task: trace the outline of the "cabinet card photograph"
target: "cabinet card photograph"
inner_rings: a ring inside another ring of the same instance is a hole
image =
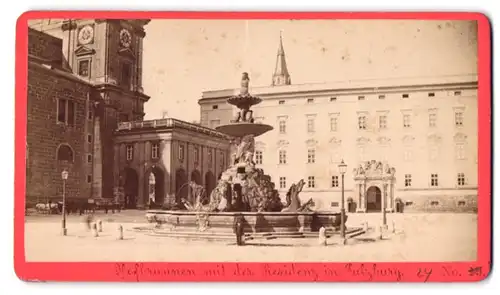
[[[180,12],[30,11],[20,17],[17,28],[16,85],[16,121],[15,270],[20,279],[31,281],[381,281],[481,281],[489,275],[491,262],[491,38],[488,18],[477,13],[362,13]]]

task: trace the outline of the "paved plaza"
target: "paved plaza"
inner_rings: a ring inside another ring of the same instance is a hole
[[[317,246],[317,239],[291,239],[259,240],[251,241],[247,246],[236,246],[234,242],[214,241],[193,241],[148,235],[144,232],[133,231],[134,227],[145,226],[144,211],[128,211],[117,214],[108,214],[98,213],[97,218],[103,220],[103,231],[96,239],[85,228],[81,216],[68,216],[68,236],[60,236],[61,215],[43,216],[26,216],[25,251],[27,261],[136,261],[147,262],[151,261],[192,262],[258,262],[262,261],[275,262],[341,262],[350,261],[354,262],[469,261],[476,260],[477,250],[477,214],[434,213],[396,214],[388,214],[388,224],[395,222],[396,230],[394,234],[389,231],[383,241],[377,240],[374,231],[350,240],[348,245],[342,246],[338,244],[335,238],[329,239],[329,246]],[[381,214],[372,213],[368,214],[349,214],[348,226],[358,226],[367,221],[371,227],[381,223]],[[117,224],[122,224],[124,228],[124,240],[116,240]]]

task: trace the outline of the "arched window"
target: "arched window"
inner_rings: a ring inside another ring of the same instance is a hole
[[[73,151],[71,147],[69,145],[65,144],[61,144],[58,148],[57,153],[57,160],[60,161],[73,162],[74,157],[73,156]]]

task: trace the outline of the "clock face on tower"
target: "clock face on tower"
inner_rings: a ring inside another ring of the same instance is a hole
[[[83,27],[82,27],[79,32],[78,35],[78,42],[83,45],[91,43],[93,40],[94,31],[92,26],[88,25],[87,25]]]
[[[131,35],[129,31],[125,29],[122,29],[120,32],[120,42],[123,47],[127,48],[130,46],[131,42]]]

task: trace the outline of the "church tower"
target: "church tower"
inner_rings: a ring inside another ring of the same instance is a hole
[[[92,198],[112,197],[116,178],[113,174],[113,161],[118,160],[118,155],[114,155],[113,144],[113,133],[119,122],[142,120],[144,116],[144,103],[148,101],[150,97],[143,93],[142,82],[143,40],[145,36],[144,26],[148,24],[150,20],[120,19],[72,19],[63,21],[61,25],[63,43],[64,67],[68,70],[92,83],[95,87],[93,103],[87,115],[89,129],[92,129],[93,167]]]
[[[289,85],[291,84],[291,78],[287,68],[286,59],[283,44],[282,35],[280,32],[280,39],[275,68],[272,81],[272,86]]]

